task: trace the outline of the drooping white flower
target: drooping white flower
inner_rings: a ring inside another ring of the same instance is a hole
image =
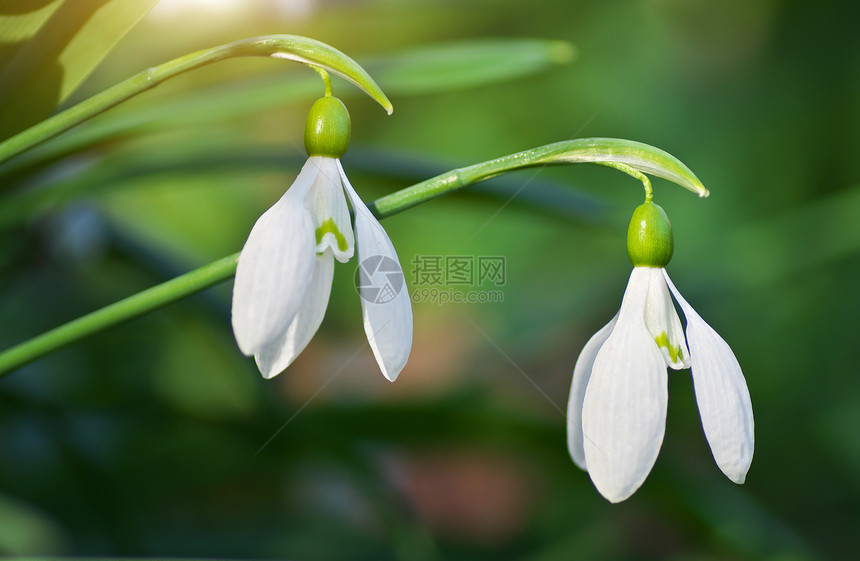
[[[310,341],[322,322],[330,295],[335,261],[348,262],[358,248],[358,262],[378,258],[389,264],[388,276],[403,276],[395,249],[385,231],[359,197],[348,180],[339,159],[346,150],[349,140],[349,117],[343,104],[336,98],[328,96],[317,101],[311,111],[305,133],[305,142],[309,157],[293,184],[281,198],[257,220],[240,254],[233,288],[232,325],[239,348],[247,356],[253,355],[263,376],[269,379],[287,368]],[[362,309],[365,330],[370,346],[384,376],[393,382],[406,364],[412,343],[412,304],[402,279],[385,298],[379,298],[369,283],[361,283]],[[355,220],[354,233],[347,200],[353,209]]]
[[[620,502],[632,495],[644,481],[655,463],[664,435],[667,405],[667,369],[691,368],[696,397],[705,434],[717,464],[724,474],[737,483],[743,483],[752,459],[754,443],[753,415],[748,389],[738,362],[728,345],[693,309],[675,288],[664,268],[672,254],[671,228],[663,210],[650,201],[636,209],[628,236],[628,251],[634,266],[618,314],[586,343],[575,365],[567,415],[568,449],[575,463],[588,472],[597,490],[611,502]],[[670,291],[683,311],[686,321],[686,332],[682,327],[670,295]]]

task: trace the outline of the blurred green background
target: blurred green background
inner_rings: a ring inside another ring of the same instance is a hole
[[[527,2],[418,0],[163,0],[126,35],[62,106],[81,100],[150,66],[195,50],[255,35],[286,32],[320,39],[365,63],[396,106],[391,118],[353,86],[335,77],[334,87],[353,115],[353,141],[343,165],[366,202],[452,168],[569,138],[612,135],[660,146],[689,165],[713,194],[702,200],[665,181],[654,180],[655,195],[674,223],[676,252],[668,271],[689,301],[732,346],[746,374],[756,416],[756,453],[745,486],[735,486],[719,472],[703,437],[688,371],[670,374],[668,427],[660,458],[642,489],[620,506],[605,502],[567,455],[563,415],[574,362],[587,339],[617,311],[630,268],[624,245],[628,219],[643,197],[639,183],[610,169],[577,165],[524,171],[436,200],[384,221],[409,278],[416,257],[504,256],[506,284],[452,287],[460,293],[501,290],[503,302],[466,304],[417,302],[413,356],[395,384],[384,381],[365,342],[353,279],[355,262],[337,267],[334,291],[323,327],[293,366],[269,382],[236,349],[229,322],[230,282],[47,356],[0,380],[0,555],[182,556],[311,560],[560,559],[780,560],[855,559],[860,542],[860,378],[856,359],[860,305],[860,48],[856,35],[856,2],[531,0]],[[254,221],[290,185],[302,162],[301,134],[306,111],[322,90],[313,72],[285,61],[237,59],[185,74],[0,167],[0,347],[8,346],[239,249]],[[419,48],[448,45],[446,61],[471,48],[460,42],[514,37],[570,41],[579,55],[568,65],[527,62],[474,81],[438,73],[415,77],[396,62]],[[46,66],[37,83],[3,83],[31,113],[3,104],[4,137],[29,115],[49,112],[57,100],[57,69]],[[45,7],[51,2],[2,2],[0,15],[15,14],[16,6]]]

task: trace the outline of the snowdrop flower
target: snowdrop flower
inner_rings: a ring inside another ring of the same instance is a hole
[[[737,484],[743,483],[752,459],[754,442],[753,416],[749,393],[740,367],[728,344],[699,316],[677,290],[664,268],[672,256],[673,242],[670,223],[662,208],[649,200],[635,210],[628,234],[628,253],[634,266],[618,314],[586,343],[575,366],[568,408],[567,426],[569,451],[576,465],[588,472],[597,490],[611,502],[620,502],[632,495],[645,480],[655,462],[664,437],[667,409],[667,369],[691,369],[696,397],[705,435],[717,464],[724,474]],[[670,296],[670,291],[686,317],[686,336]]]
[[[384,376],[393,382],[405,365],[412,345],[412,309],[395,249],[385,231],[361,200],[347,179],[339,159],[346,152],[350,137],[350,116],[340,100],[327,95],[314,103],[309,115],[305,131],[305,144],[309,157],[293,184],[275,204],[256,221],[240,254],[233,290],[232,325],[239,348],[247,356],[253,355],[263,376],[270,379],[288,367],[309,342],[321,324],[330,297],[335,259],[343,263],[352,258],[357,247],[359,263],[387,263],[384,274],[394,284],[382,298],[368,276],[367,267],[362,268],[361,296],[364,327],[370,346]],[[347,199],[354,210],[355,224],[351,223]]]

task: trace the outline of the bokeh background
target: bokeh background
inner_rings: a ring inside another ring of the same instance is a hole
[[[561,559],[781,560],[855,559],[860,541],[860,378],[857,365],[860,268],[860,63],[856,2],[533,0],[527,2],[416,0],[163,0],[123,38],[61,106],[77,102],[145,68],[192,51],[255,35],[287,32],[325,41],[367,65],[396,107],[391,118],[353,86],[335,77],[334,87],[352,112],[354,140],[343,164],[366,202],[458,166],[577,136],[611,136],[646,142],[668,151],[689,165],[713,194],[702,200],[664,180],[654,180],[656,199],[673,221],[677,248],[669,270],[678,288],[731,345],[744,369],[755,409],[757,450],[745,486],[735,486],[720,473],[704,440],[688,371],[670,374],[666,440],[650,478],[632,498],[618,506],[605,502],[567,455],[563,418],[573,365],[585,341],[617,311],[630,267],[624,246],[628,217],[643,198],[638,182],[607,168],[572,166],[523,171],[435,200],[385,220],[415,295],[420,293],[413,262],[435,257],[505,257],[505,283],[434,287],[463,294],[500,291],[503,302],[438,303],[426,298],[414,305],[415,335],[411,360],[394,385],[382,379],[365,342],[353,280],[355,262],[337,267],[332,298],[323,327],[293,367],[267,382],[235,346],[229,324],[230,282],[44,357],[0,380],[0,554],[11,556],[178,556],[312,560]],[[283,61],[238,59],[185,74],[0,168],[0,345],[4,348],[239,249],[254,221],[289,186],[304,158],[301,137],[306,110],[322,89],[311,70]],[[568,65],[534,61],[510,72],[410,75],[409,53],[428,48],[449,63],[479,44],[503,54],[503,41],[523,38],[568,41],[578,54]],[[1,85],[30,110],[6,103],[0,112],[5,137],[56,104],[61,70],[48,68],[37,83]],[[0,16],[53,4],[3,1]]]

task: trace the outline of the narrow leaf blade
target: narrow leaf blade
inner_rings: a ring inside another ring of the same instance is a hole
[[[4,107],[4,118],[0,127],[0,139],[7,138],[48,116],[69,96],[103,59],[123,36],[156,4],[158,0],[67,0],[52,3],[15,21],[8,15],[0,29],[16,39],[16,44],[9,52],[10,56],[0,70],[0,106]]]
[[[479,86],[516,78],[535,73],[553,65],[571,62],[576,56],[576,49],[568,42],[537,39],[494,39],[486,40],[464,41],[425,46],[399,53],[395,56],[375,59],[367,62],[367,67],[371,69],[388,91],[404,95],[437,93]]]

